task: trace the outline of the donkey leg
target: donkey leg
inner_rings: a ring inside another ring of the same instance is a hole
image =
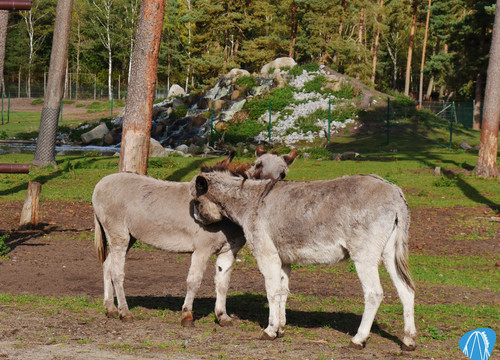
[[[124,289],[123,285],[125,276],[125,260],[128,247],[127,245],[121,245],[119,246],[115,246],[115,250],[110,258],[111,258],[111,275],[116,294],[118,305],[118,310],[120,318],[124,321],[128,321],[133,319],[133,317],[129,310],[126,300]],[[128,245],[128,240],[123,243]]]
[[[201,284],[208,260],[211,254],[208,250],[202,251],[200,249],[196,249],[193,253],[191,259],[191,263],[188,274],[187,281],[187,291],[184,303],[182,307],[182,316],[181,325],[185,327],[190,327],[194,326],[193,321],[194,321],[192,308],[195,296]]]
[[[281,260],[276,252],[270,252],[270,249],[266,247],[267,254],[259,251],[253,251],[258,263],[259,269],[264,276],[266,292],[269,305],[269,322],[268,326],[264,331],[261,337],[264,340],[272,340],[276,338],[280,322],[281,281]]]
[[[377,263],[372,264],[367,262],[361,263],[355,261],[356,269],[359,278],[364,292],[364,298],[365,306],[361,322],[356,335],[351,340],[351,345],[355,348],[362,349],[365,345],[370,333],[371,328],[378,308],[383,298],[383,290],[380,282]]]
[[[116,318],[119,317],[119,313],[114,303],[114,293],[113,284],[111,278],[111,264],[112,260],[109,254],[103,264],[104,295],[103,304],[105,310],[108,317]],[[111,248],[110,254],[113,250]]]
[[[280,303],[279,326],[277,336],[281,338],[284,334],[284,329],[286,322],[286,305],[287,299],[289,292],[289,281],[291,269],[291,264],[283,264],[281,271],[281,296]]]
[[[392,255],[389,251],[384,254],[383,262],[397,291],[403,305],[404,323],[404,335],[402,347],[402,350],[409,351],[415,350],[416,346],[416,342],[417,332],[414,319],[414,291],[405,284],[398,274],[395,263],[394,250],[392,250]]]
[[[216,262],[215,280],[216,294],[215,314],[218,321],[221,326],[228,326],[232,325],[232,318],[227,314],[226,305],[227,294],[232,270],[235,261],[236,253],[239,249],[227,251],[218,255]]]

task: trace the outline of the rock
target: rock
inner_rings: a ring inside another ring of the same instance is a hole
[[[172,102],[172,106],[174,110],[181,106],[185,106],[184,100],[183,102],[181,99],[175,98]]]
[[[342,157],[342,154],[338,153],[333,153],[332,156],[332,160],[335,161],[341,161]]]
[[[275,73],[273,77],[274,79],[275,85],[276,83],[276,88],[281,88],[285,86],[286,84],[286,82],[282,75],[278,72],[276,73]]]
[[[311,159],[311,155],[308,153],[304,152],[302,155],[303,159]]]
[[[206,97],[201,97],[197,102],[197,108],[200,109],[208,109],[209,107],[210,99]]]
[[[87,144],[96,139],[101,139],[108,134],[109,130],[107,127],[105,123],[102,123],[90,131],[85,133],[81,135],[81,138],[82,142]]]
[[[222,132],[226,130],[229,126],[229,124],[223,121],[219,121],[215,126],[215,128],[218,132]]]
[[[230,99],[233,101],[237,100],[241,97],[241,93],[240,90],[234,90],[231,95]]]
[[[361,154],[351,151],[347,151],[349,152],[344,152],[342,155],[342,160],[351,160],[356,158]]]
[[[472,145],[471,147],[466,141],[464,141],[460,144],[460,148],[466,151],[470,150],[472,149]]]
[[[151,136],[154,137],[160,137],[163,133],[165,128],[163,124],[155,125],[153,123],[151,131]]]
[[[367,92],[365,92],[363,91],[360,105],[362,109],[367,109],[371,107],[373,100],[373,96]]]
[[[197,129],[203,125],[204,125],[207,120],[203,115],[197,115],[199,116],[191,117],[189,120],[189,129]]]
[[[436,176],[441,176],[441,167],[435,167],[433,171],[433,175]]]
[[[186,94],[183,88],[177,84],[173,84],[170,88],[168,93],[168,97],[184,96]]]
[[[158,116],[161,113],[168,110],[168,108],[160,106],[153,106],[152,113],[152,117],[154,118]]]
[[[105,135],[104,139],[104,143],[109,146],[112,145],[114,145],[120,143],[121,139],[121,130],[115,128],[113,129]]]
[[[210,109],[212,105],[213,102],[213,111],[221,111],[223,107],[223,106],[226,102],[225,100],[219,99],[209,103]]]
[[[182,144],[178,146],[174,149],[177,151],[184,153],[188,153],[189,149],[188,145]]]
[[[244,76],[250,76],[250,74],[247,70],[235,68],[234,68],[228,72],[224,77],[226,78],[235,79]]]
[[[152,138],[150,140],[149,157],[165,157],[167,156],[171,153],[166,149],[156,140]]]
[[[197,145],[191,144],[190,143],[188,150],[191,153],[195,153],[199,151],[199,147]]]
[[[296,65],[296,63],[294,59],[290,57],[280,57],[282,58],[278,58],[263,66],[261,70],[261,74],[269,74],[270,69],[278,69],[278,70],[283,67],[290,67],[290,68]]]

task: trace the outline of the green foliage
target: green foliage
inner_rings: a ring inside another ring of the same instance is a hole
[[[304,70],[309,73],[319,71],[319,65],[316,63],[307,63],[309,64],[301,65],[297,65],[292,68],[289,70],[289,74],[293,75],[298,76],[302,74]]]
[[[234,125],[230,125],[225,133],[224,138],[225,142],[235,144],[239,142],[247,142],[249,138],[257,136],[259,133],[267,128],[266,126],[254,120],[250,120]],[[216,134],[213,140],[221,139],[222,135],[223,134]]]
[[[9,253],[11,249],[5,244],[5,241],[9,239],[10,236],[7,234],[3,234],[5,235],[0,235],[0,257],[4,257],[5,256]]]
[[[249,119],[253,120],[257,119],[265,113],[269,111],[269,104],[271,101],[272,110],[273,112],[280,111],[294,101],[293,96],[293,88],[289,86],[285,86],[285,87],[272,90],[271,92],[264,97],[259,99],[254,99],[246,103],[243,110],[249,110]]]
[[[333,155],[332,152],[324,147],[320,146],[316,146],[304,150],[304,152],[306,152],[310,155],[311,159],[332,159]]]
[[[253,76],[242,76],[236,80],[235,84],[240,86],[244,86],[248,89],[246,90],[250,90],[258,85],[258,84],[256,80]]]
[[[0,140],[3,140],[8,138],[8,136],[6,132],[2,130],[0,130]]]
[[[45,103],[44,102],[44,100],[40,98],[36,98],[38,99],[34,99],[31,103],[31,105],[36,105]]]
[[[312,80],[305,83],[304,86],[303,90],[310,93],[311,92],[322,93],[324,92],[320,89],[322,88],[325,77],[321,75],[317,76]]]
[[[345,84],[345,83],[341,85],[341,89],[339,91],[333,92],[331,93],[338,98],[343,99],[350,99],[354,98],[354,91],[351,85],[349,84]]]
[[[186,116],[188,110],[188,106],[184,105],[179,105],[181,106],[176,107],[171,115],[175,118],[182,118]]]

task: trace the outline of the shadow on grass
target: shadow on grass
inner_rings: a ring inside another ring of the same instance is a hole
[[[337,312],[305,311],[293,309],[286,309],[287,321],[287,325],[305,328],[330,328],[354,337],[361,321],[361,314],[356,314],[348,312]],[[260,294],[239,294],[228,296],[227,301],[228,313],[238,319],[245,320],[258,323],[263,330],[268,324],[268,305],[267,296]],[[185,298],[172,296],[160,297],[146,297],[127,297],[127,301],[131,309],[135,307],[142,307],[154,310],[167,310],[178,312],[179,316],[179,324],[181,317],[181,309]],[[214,313],[215,299],[210,297],[195,298],[193,306],[194,311],[195,321]],[[388,333],[380,327],[376,321],[372,324],[372,332],[401,345],[401,342],[397,336]]]
[[[177,182],[181,181],[184,177],[190,173],[195,170],[199,170],[201,166],[205,163],[207,159],[205,158],[201,158],[193,161],[187,166],[179,169],[177,170],[166,178],[165,180],[172,181],[177,181]]]

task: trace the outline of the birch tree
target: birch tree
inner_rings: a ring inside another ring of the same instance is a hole
[[[47,32],[42,32],[38,25],[44,17],[48,15],[47,7],[42,12],[41,5],[41,1],[37,0],[32,1],[31,10],[22,11],[21,14],[25,24],[28,37],[28,61],[27,68],[28,66],[27,87],[27,97],[31,99],[31,80],[33,65],[35,60],[35,56],[47,35]]]
[[[92,18],[91,18],[97,30],[97,34],[101,43],[107,52],[108,58],[108,97],[111,102],[113,90],[112,83],[113,61],[113,57],[112,28],[112,11],[114,4],[114,0],[90,0],[94,10]]]
[[[0,90],[2,94],[5,94],[3,74],[4,74],[5,49],[6,47],[7,28],[8,22],[8,10],[0,10]]]

